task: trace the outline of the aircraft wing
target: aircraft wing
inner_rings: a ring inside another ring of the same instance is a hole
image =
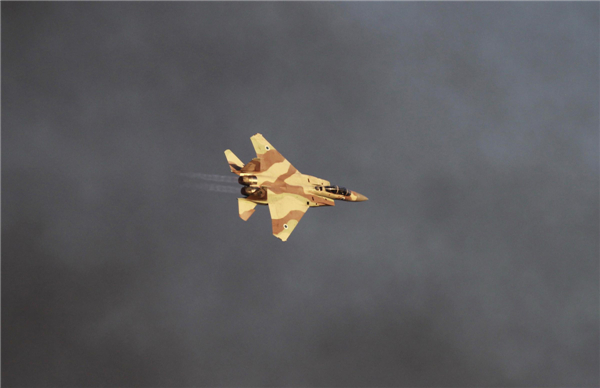
[[[261,134],[258,133],[250,138],[251,140],[257,155],[260,160],[260,170],[265,171],[272,169],[272,173],[291,176],[299,171],[277,151]]]
[[[285,242],[297,225],[309,207],[305,199],[297,195],[286,193],[276,194],[267,188],[267,200],[272,220],[273,235]]]

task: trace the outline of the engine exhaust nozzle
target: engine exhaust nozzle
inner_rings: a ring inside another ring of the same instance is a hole
[[[238,179],[238,183],[242,185],[248,186],[257,184],[257,177],[255,176],[240,176]]]

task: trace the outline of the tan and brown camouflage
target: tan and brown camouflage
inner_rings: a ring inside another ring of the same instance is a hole
[[[368,198],[361,194],[338,186],[332,186],[330,182],[313,176],[302,174],[283,157],[260,133],[250,137],[258,157],[244,165],[238,157],[229,149],[224,152],[232,172],[239,176],[238,181],[243,187],[241,191],[245,198],[238,198],[239,216],[246,222],[254,212],[257,204],[269,206],[272,222],[273,234],[285,242],[309,207],[328,206],[335,206],[334,200],[341,200],[355,202],[366,201]]]

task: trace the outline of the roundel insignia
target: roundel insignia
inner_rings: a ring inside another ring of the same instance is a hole
[[[269,146],[265,146],[265,148],[267,151],[271,149],[270,148]]]
[[[286,224],[283,225],[285,229],[288,229],[288,225]]]

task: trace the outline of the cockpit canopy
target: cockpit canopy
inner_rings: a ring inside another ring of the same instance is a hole
[[[336,185],[332,185],[334,186],[324,186],[325,191],[329,192],[329,193],[341,195],[345,196],[349,196],[352,192],[344,187],[340,187]]]

